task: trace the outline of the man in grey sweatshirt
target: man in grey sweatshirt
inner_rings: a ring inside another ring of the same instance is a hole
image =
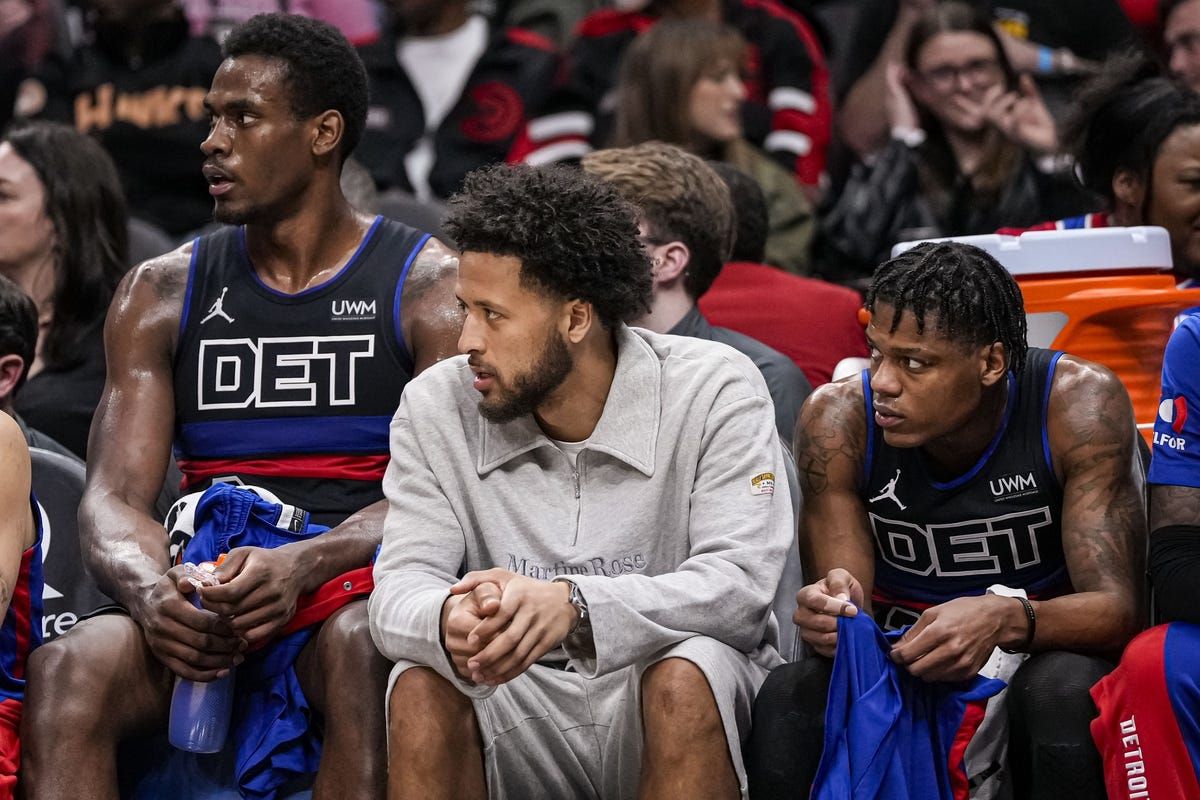
[[[563,167],[498,167],[472,175],[452,204],[447,230],[462,250],[457,291],[464,315],[459,357],[437,364],[408,385],[391,427],[392,461],[383,483],[390,505],[370,603],[371,630],[381,653],[397,662],[388,687],[390,797],[745,797],[741,751],[754,695],[769,668],[779,663],[771,604],[795,530],[784,461],[767,386],[749,358],[722,344],[628,328],[624,322],[647,313],[651,289],[649,263],[639,242],[635,210],[598,179]]]

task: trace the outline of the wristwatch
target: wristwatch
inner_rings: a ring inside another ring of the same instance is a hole
[[[572,581],[567,580],[563,582],[568,584],[570,588],[568,602],[578,611],[578,617],[574,625],[568,633],[568,636],[573,635],[586,627],[590,627],[590,621],[587,603],[576,583]]]

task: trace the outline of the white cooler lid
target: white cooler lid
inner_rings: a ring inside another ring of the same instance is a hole
[[[973,245],[986,251],[1015,276],[1113,270],[1142,269],[1149,271],[1170,271],[1173,266],[1168,232],[1163,228],[1154,226],[1137,226],[1025,232],[1019,236],[990,234],[904,242],[896,244],[891,251],[893,257],[924,241],[953,241]]]

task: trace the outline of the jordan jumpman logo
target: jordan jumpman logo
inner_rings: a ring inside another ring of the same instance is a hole
[[[202,319],[200,324],[202,325],[214,317],[219,316],[223,318],[229,323],[233,323],[234,319],[227,314],[223,308],[223,301],[227,291],[228,287],[222,287],[222,291],[220,295],[210,308],[208,314]]]
[[[901,470],[897,469],[896,474],[885,486],[882,492],[877,496],[868,501],[872,503],[885,499],[891,499],[897,504],[900,510],[905,510],[906,506],[900,501],[896,494],[896,485],[900,476]]]

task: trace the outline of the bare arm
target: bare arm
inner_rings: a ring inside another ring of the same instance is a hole
[[[85,564],[103,591],[126,607],[142,628],[154,655],[177,675],[196,680],[212,680],[236,662],[241,643],[227,622],[195,608],[183,592],[191,590],[177,568],[169,570],[168,538],[151,513],[162,484],[170,452],[174,415],[172,365],[190,258],[190,245],[137,266],[120,284],[105,325],[107,380],[91,429],[87,483],[79,511],[81,547]]]
[[[1141,577],[1143,571],[1146,524],[1143,478],[1135,460],[1135,428],[1130,400],[1123,386],[1111,372],[1100,366],[1065,357],[1059,362],[1050,399],[1048,430],[1052,453],[1063,484],[1062,540],[1066,561],[1075,593],[1035,604],[1038,620],[1035,646],[1039,649],[1066,649],[1099,652],[1118,651],[1140,626],[1142,604]]]
[[[889,123],[884,99],[887,95],[887,71],[889,63],[902,64],[912,28],[924,8],[933,5],[925,0],[901,0],[895,21],[878,55],[866,73],[856,81],[847,94],[840,111],[839,128],[843,140],[860,158],[869,155],[882,146],[887,140]]]
[[[414,365],[417,373],[439,361],[457,354],[457,345],[462,326],[462,317],[455,295],[455,285],[458,269],[458,253],[432,237],[414,260],[404,286],[401,301],[401,317],[404,336],[411,348]]]
[[[6,414],[0,413],[0,509],[6,510],[0,516],[0,620],[6,614],[19,577],[22,554],[37,539],[30,501],[31,469],[28,448],[18,425]]]
[[[79,512],[81,546],[86,566],[103,591],[130,610],[136,620],[149,593],[169,567],[167,536],[151,513],[163,481],[170,452],[174,414],[172,360],[186,285],[190,246],[143,263],[125,277],[117,292],[104,327],[108,378],[94,419],[90,436],[87,484]]]
[[[1200,525],[1200,488],[1170,485],[1152,485],[1150,492],[1150,531],[1156,531],[1167,526],[1180,525]]]
[[[803,407],[796,427],[794,451],[803,499],[798,539],[802,564],[814,581],[799,590],[793,621],[799,627],[801,638],[821,655],[832,656],[837,644],[837,616],[853,616],[857,607],[869,611],[874,575],[874,551],[858,486],[865,455],[866,422],[861,384],[854,378],[843,382],[822,386],[811,395]]]
[[[865,457],[866,423],[862,390],[857,377],[848,381],[822,386],[811,395],[802,408],[795,432],[794,449],[803,501],[798,538],[802,561],[812,576],[824,575],[836,567],[849,571],[863,587],[868,605],[874,574],[874,551],[865,508],[858,490]]]

